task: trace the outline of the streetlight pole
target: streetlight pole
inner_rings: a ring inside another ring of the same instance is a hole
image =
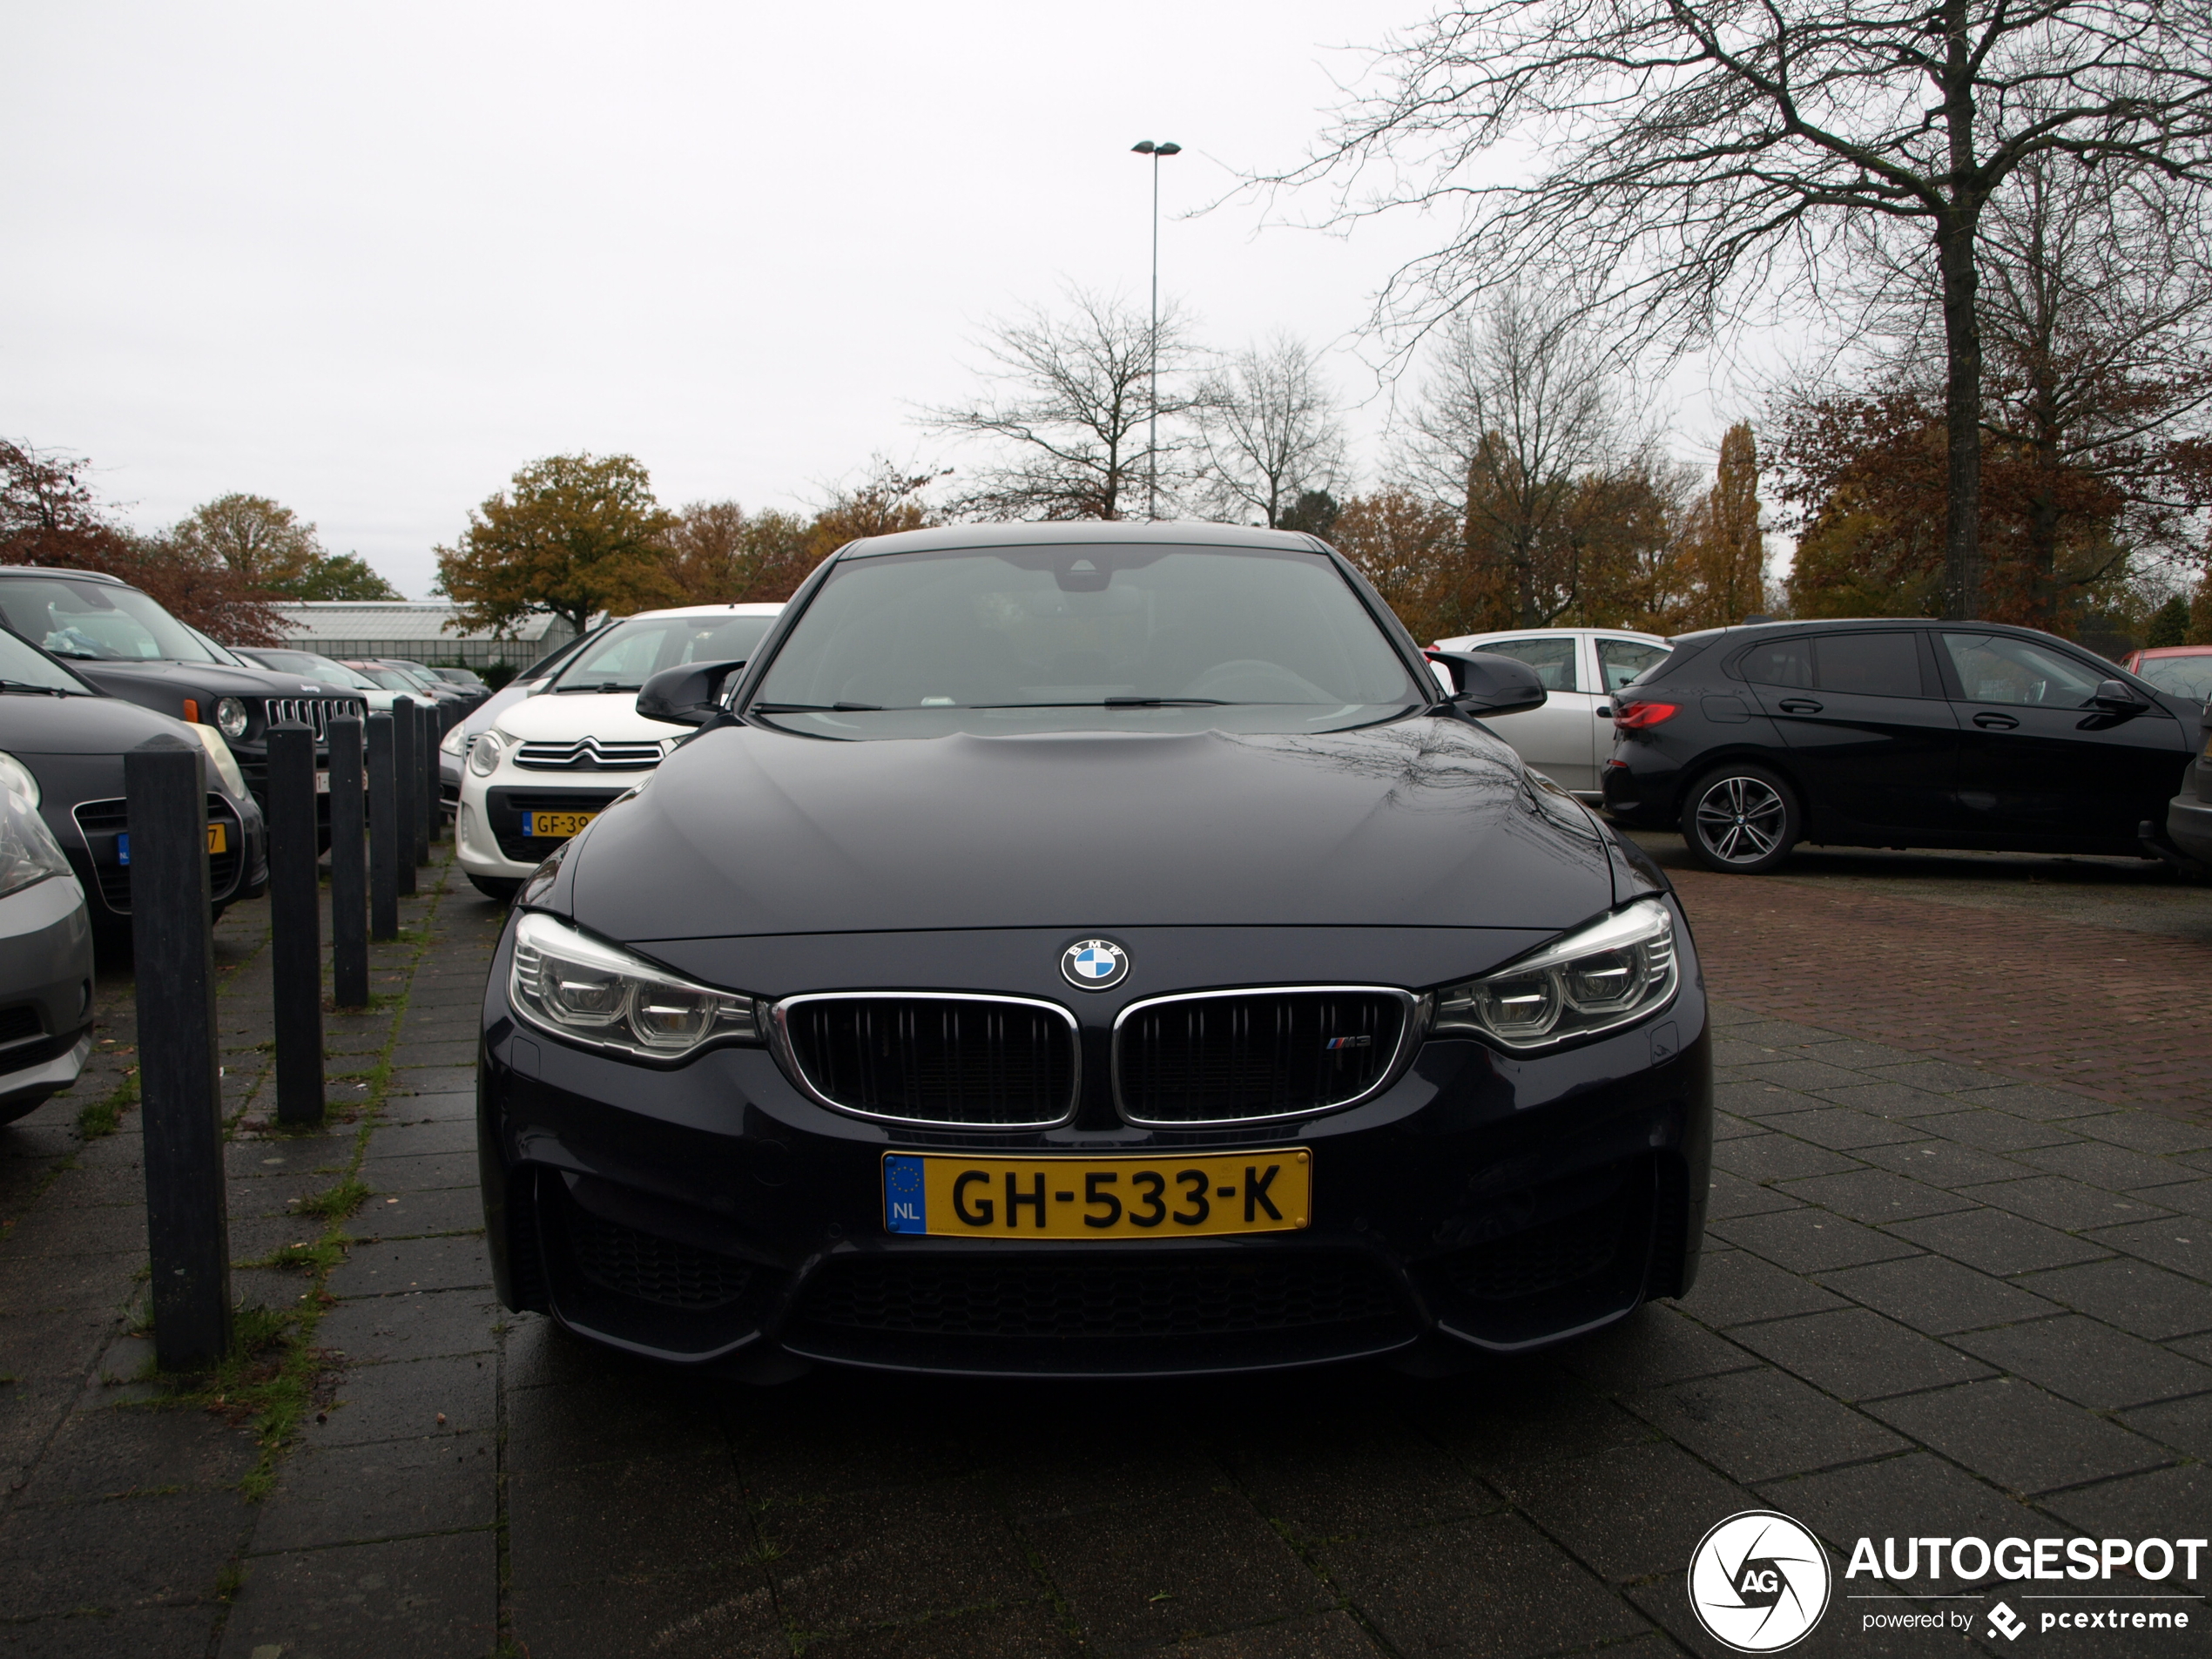
[[[1178,143],[1143,140],[1132,146],[1132,152],[1148,155],[1152,158],[1153,205],[1150,280],[1150,404],[1148,428],[1148,519],[1157,521],[1157,430],[1158,403],[1157,379],[1158,332],[1159,158],[1181,153]]]

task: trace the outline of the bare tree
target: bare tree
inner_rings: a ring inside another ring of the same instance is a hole
[[[973,482],[951,504],[953,516],[999,519],[1115,519],[1124,516],[1131,489],[1144,481],[1152,455],[1146,447],[1154,343],[1149,318],[1115,299],[1070,287],[1065,316],[1036,307],[993,327],[984,344],[994,394],[974,405],[927,409],[922,422],[933,430],[994,442],[1000,457],[973,470]],[[1170,303],[1161,311],[1157,350],[1163,384],[1157,414],[1170,423],[1196,408],[1201,395],[1187,373],[1195,356],[1179,308]],[[1190,481],[1185,444],[1170,426],[1157,456],[1162,486],[1172,495]]]
[[[1240,517],[1254,513],[1270,528],[1280,528],[1295,515],[1301,498],[1313,492],[1333,495],[1345,469],[1345,442],[1336,401],[1322,379],[1316,354],[1292,336],[1278,334],[1264,344],[1245,349],[1209,381],[1197,413],[1200,491],[1210,510],[1223,517]]]
[[[2013,173],[2041,157],[2139,164],[2178,179],[2202,180],[2212,148],[2212,14],[2192,0],[1476,0],[1443,13],[1382,56],[1389,84],[1349,110],[1312,161],[1287,178],[1390,179],[1378,195],[1339,201],[1345,218],[1404,206],[1458,210],[1460,227],[1445,246],[1406,269],[1382,303],[1386,314],[1409,297],[1431,317],[1536,270],[1632,317],[1642,339],[1682,343],[1707,336],[1757,293],[1804,290],[1851,224],[1877,215],[1915,226],[1939,289],[1944,330],[1946,461],[1946,608],[1957,617],[1978,613],[1983,575],[1979,542],[1983,354],[1979,302],[1985,207]],[[1500,182],[1491,150],[1540,145],[1542,158],[1533,178]]]
[[[1480,319],[1461,312],[1439,330],[1432,365],[1397,464],[1403,482],[1432,499],[1460,507],[1466,557],[1472,567],[1495,567],[1503,577],[1513,625],[1544,626],[1575,604],[1578,585],[1567,525],[1584,478],[1611,465],[1626,448],[1607,370],[1588,334],[1573,317],[1516,289],[1500,293]]]

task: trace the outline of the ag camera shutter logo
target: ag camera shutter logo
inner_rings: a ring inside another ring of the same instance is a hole
[[[1802,1524],[1775,1511],[1747,1511],[1728,1517],[1708,1532],[1693,1554],[1688,1577],[1689,1601],[1700,1623],[1715,1640],[1738,1652],[1764,1654],[1786,1649],[1810,1634],[1825,1611],[1831,1597],[1831,1576],[1825,1550]]]

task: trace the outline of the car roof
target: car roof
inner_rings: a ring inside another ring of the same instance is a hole
[[[98,582],[119,586],[132,585],[108,573],[82,570],[71,567],[23,565],[0,565],[0,577],[63,577]]]
[[[1487,639],[1556,637],[1575,637],[1598,634],[1634,638],[1642,641],[1662,644],[1669,644],[1666,637],[1629,627],[1576,626],[1480,631],[1472,633],[1451,635],[1445,637],[1464,639]]]
[[[1142,522],[1085,520],[946,526],[860,539],[843,547],[833,556],[845,559],[931,550],[1082,544],[1134,544],[1266,548],[1306,552],[1326,551],[1324,543],[1305,533],[1191,521]]]
[[[774,617],[785,608],[781,602],[764,603],[749,602],[664,608],[636,612],[628,617],[610,619],[616,624],[623,621],[693,617],[760,616]]]
[[[2212,644],[2168,647],[2144,648],[2132,654],[2142,659],[2202,656],[2212,656]]]

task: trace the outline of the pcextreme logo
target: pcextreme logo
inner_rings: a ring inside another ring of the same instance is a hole
[[[1754,1510],[1729,1516],[1709,1531],[1694,1551],[1688,1577],[1689,1598],[1696,1616],[1712,1638],[1739,1652],[1765,1654],[1790,1648],[1811,1632],[1828,1606],[1831,1592],[1831,1570],[1824,1548],[1801,1523],[1777,1512]]]

